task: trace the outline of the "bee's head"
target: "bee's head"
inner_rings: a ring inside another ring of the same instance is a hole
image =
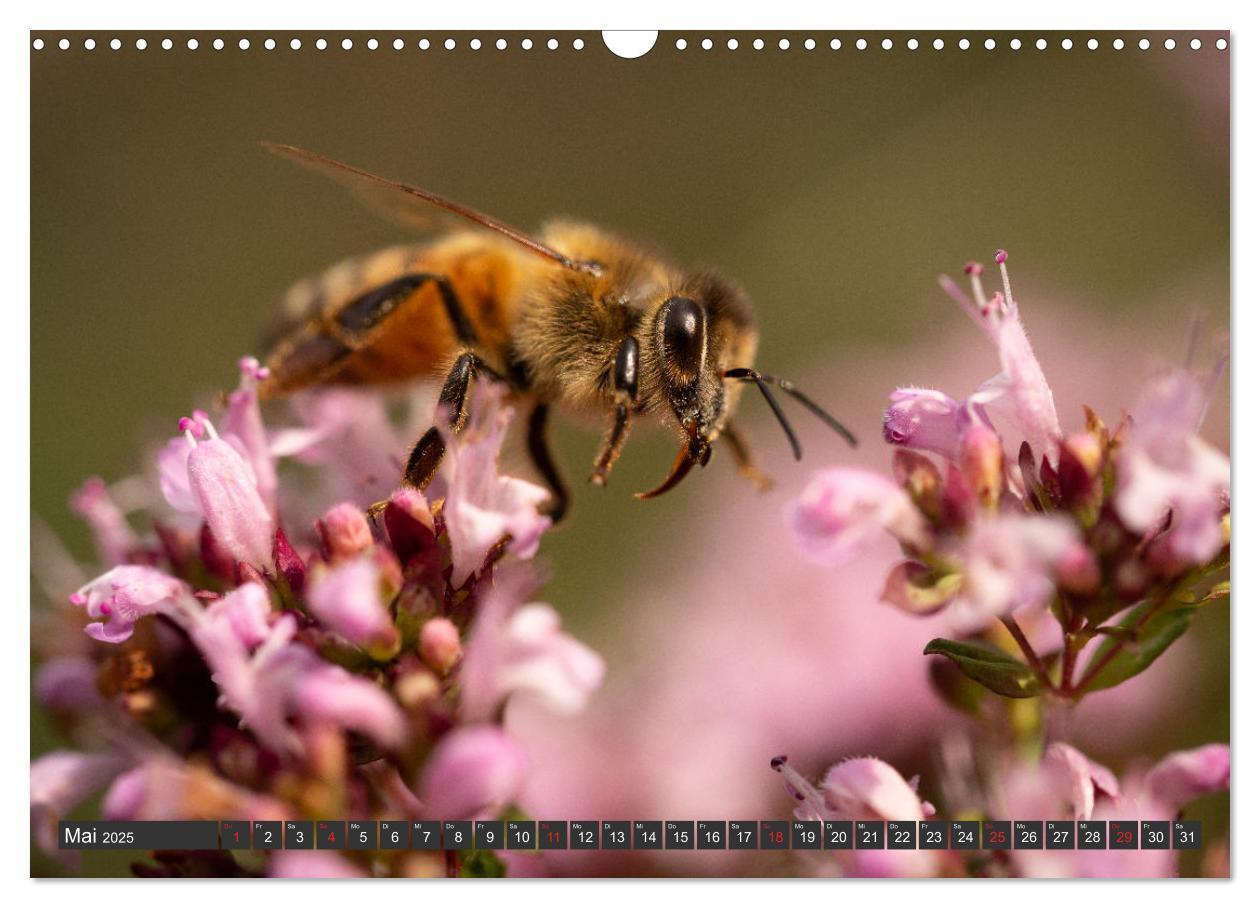
[[[711,332],[711,317],[704,302],[686,295],[672,295],[657,311],[652,329],[661,391],[680,427],[688,440],[692,459],[703,464],[709,457],[710,445],[719,432],[725,413],[726,405],[719,351]]]

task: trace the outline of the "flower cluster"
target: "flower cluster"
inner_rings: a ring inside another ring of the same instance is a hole
[[[1024,329],[1006,268],[1007,253],[996,253],[1003,290],[986,297],[979,263],[966,265],[971,297],[945,276],[940,283],[997,350],[1000,372],[962,399],[928,388],[895,389],[883,417],[883,438],[894,447],[891,476],[842,466],[820,471],[790,504],[785,517],[802,554],[819,563],[838,566],[854,558],[875,538],[891,534],[904,555],[887,573],[881,598],[910,615],[944,614],[960,639],[933,638],[927,645],[933,683],[948,703],[990,723],[988,763],[964,766],[944,759],[939,787],[953,816],[1054,819],[1172,819],[1195,797],[1229,788],[1229,747],[1216,744],[1170,755],[1146,772],[1134,770],[1123,782],[1061,739],[1064,714],[1088,694],[1123,683],[1144,671],[1185,632],[1204,604],[1229,596],[1230,460],[1197,435],[1213,386],[1225,368],[1223,357],[1205,380],[1183,367],[1152,379],[1130,411],[1111,428],[1088,406],[1079,430],[1063,430],[1048,382]],[[1177,866],[1169,851],[1019,851],[965,863],[950,853],[884,851],[843,853],[841,871],[856,875],[1172,876]],[[866,757],[839,762],[816,787],[778,756],[771,766],[782,774],[803,818],[918,820],[934,812],[917,794],[917,785],[880,760]],[[1033,703],[1033,710],[999,709],[986,692]]]
[[[317,419],[276,433],[265,430],[255,388],[264,372],[249,358],[218,426],[201,410],[180,421],[180,432],[157,455],[158,485],[170,511],[153,508],[151,535],[140,536],[101,480],[90,480],[71,502],[93,531],[105,571],[73,592],[58,619],[77,628],[77,640],[55,633],[35,681],[36,694],[83,750],[56,750],[31,764],[31,808],[37,842],[52,850],[56,821],[100,789],[107,819],[469,818],[500,816],[512,808],[529,772],[523,750],[503,725],[505,706],[516,697],[533,697],[559,712],[579,711],[603,677],[601,657],[562,631],[557,613],[546,605],[526,601],[536,584],[530,561],[550,521],[537,512],[546,490],[498,472],[498,456],[512,413],[493,386],[478,385],[464,431],[447,439],[448,455],[432,496],[398,487],[368,517],[361,501],[343,500],[311,522],[282,520],[282,512],[307,513],[314,493],[278,461],[363,463],[345,454],[390,427],[383,403],[333,390],[297,407]],[[213,859],[215,866],[189,868],[189,855],[163,857],[180,865],[137,868],[146,873],[318,875],[419,875],[499,872],[503,867],[488,855],[399,853],[275,854]],[[378,467],[339,486],[353,497],[381,482]]]
[[[1194,799],[1228,789],[1230,782],[1230,752],[1224,744],[1171,753],[1148,769],[1134,768],[1123,780],[1076,749],[1062,742],[1049,745],[1037,759],[1007,755],[997,766],[956,766],[957,777],[943,780],[955,792],[948,816],[1003,819],[1022,817],[1043,820],[1172,820]],[[1103,877],[1167,877],[1176,875],[1176,853],[1169,850],[1023,850],[982,852],[979,857],[951,851],[857,850],[837,852],[843,871],[852,876],[905,877],[976,875],[1070,878]],[[936,816],[936,808],[918,796],[918,778],[907,780],[888,763],[872,757],[853,758],[836,763],[815,786],[791,766],[784,755],[771,760],[771,767],[783,775],[786,789],[797,802],[795,817],[804,820],[848,819],[916,822]]]
[[[1024,697],[1045,693],[1070,700],[1119,683],[1143,670],[1187,628],[1200,605],[1228,593],[1229,529],[1229,460],[1196,435],[1217,373],[1205,383],[1183,368],[1158,376],[1113,431],[1087,406],[1080,430],[1063,432],[1050,388],[1025,332],[1006,271],[1006,252],[997,252],[1004,290],[986,298],[976,262],[966,267],[974,291],[971,300],[947,277],[941,283],[996,348],[1001,371],[962,400],[928,388],[895,389],[884,417],[884,439],[895,447],[891,476],[841,467],[820,471],[788,509],[787,519],[804,555],[834,565],[853,558],[867,540],[887,532],[899,542],[906,558],[891,568],[882,594],[885,601],[917,615],[946,611],[957,631],[973,640],[933,640],[926,651],[950,658],[970,678],[1005,696]],[[1020,625],[1048,614],[1060,625],[1059,642],[1051,652],[1036,652]],[[1004,623],[1018,647],[1017,657],[986,639],[995,622]]]

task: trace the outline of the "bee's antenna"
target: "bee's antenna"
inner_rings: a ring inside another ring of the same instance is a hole
[[[728,370],[724,373],[724,377],[742,381],[750,381],[756,384],[788,438],[795,459],[799,461],[802,457],[802,450],[798,439],[786,416],[776,399],[772,394],[766,381],[767,377],[751,369],[740,368]]]
[[[761,391],[788,437],[797,460],[801,460],[801,451],[799,443],[788,421],[770,392],[769,384],[773,384],[791,396],[834,431],[843,437],[852,446],[857,447],[857,440],[851,431],[814,401],[798,389],[790,381],[768,374],[745,368],[736,368],[725,371],[724,377],[736,380],[754,382]]]

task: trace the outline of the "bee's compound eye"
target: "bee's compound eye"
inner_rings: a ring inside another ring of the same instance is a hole
[[[686,373],[699,372],[704,343],[704,314],[696,302],[688,298],[675,296],[665,303],[661,314],[662,338],[666,358],[670,365]]]

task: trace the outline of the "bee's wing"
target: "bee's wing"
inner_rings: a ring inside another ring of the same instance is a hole
[[[551,260],[560,266],[576,271],[591,272],[596,269],[591,263],[575,261],[524,233],[494,218],[434,193],[382,177],[316,153],[285,144],[263,141],[263,146],[272,152],[325,175],[344,185],[357,197],[371,208],[409,227],[432,230],[436,221],[452,217],[494,232],[509,239],[530,252]]]

